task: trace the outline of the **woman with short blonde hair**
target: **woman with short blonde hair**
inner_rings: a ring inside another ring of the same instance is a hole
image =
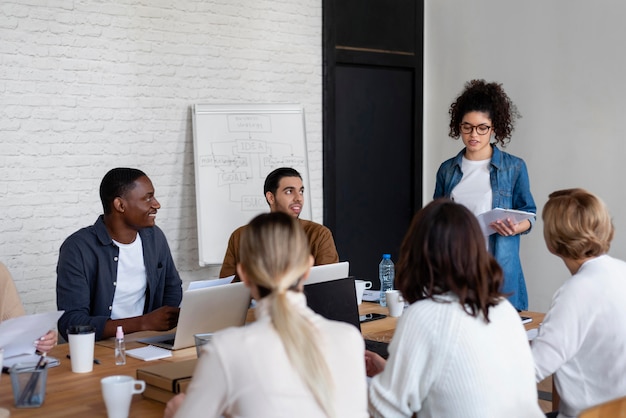
[[[552,304],[532,345],[537,383],[552,374],[561,399],[558,412],[548,415],[563,418],[576,417],[585,409],[618,397],[626,396],[626,380],[623,375],[626,367],[626,330],[626,302],[626,262],[607,255],[614,233],[614,229],[608,209],[600,198],[583,189],[575,188],[553,192],[543,209],[544,237],[548,250],[562,259],[572,276],[559,288],[553,297]]]
[[[589,257],[596,257],[608,252],[614,233],[614,229],[611,217],[605,205],[599,198],[580,188],[574,188],[557,191],[550,194],[549,199],[543,210],[544,230],[544,236],[547,246],[551,252],[559,256],[564,256],[577,260]]]

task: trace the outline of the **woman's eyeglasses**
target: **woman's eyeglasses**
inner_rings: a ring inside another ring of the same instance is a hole
[[[480,124],[475,126],[468,123],[461,123],[460,125],[460,129],[462,133],[467,134],[471,134],[475,128],[478,135],[483,135],[487,134],[490,130],[491,126],[484,124]]]

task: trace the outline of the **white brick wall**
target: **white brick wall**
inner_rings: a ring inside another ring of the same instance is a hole
[[[322,76],[321,41],[321,1],[293,0],[150,0],[73,1],[3,0],[0,6],[0,259],[11,270],[28,313],[55,310],[55,271],[59,246],[70,233],[94,222],[101,211],[97,188],[104,173],[115,166],[139,167],[151,177],[162,206],[157,222],[167,235],[178,268],[185,282],[217,276],[217,267],[199,267],[198,260],[190,106],[196,103],[300,103],[305,107],[313,218],[322,222],[322,171],[321,108]]]

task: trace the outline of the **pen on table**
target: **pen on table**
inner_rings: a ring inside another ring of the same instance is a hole
[[[98,365],[101,364],[100,360],[95,358],[94,357],[93,363]],[[66,357],[67,359],[71,359],[70,354],[67,354]]]

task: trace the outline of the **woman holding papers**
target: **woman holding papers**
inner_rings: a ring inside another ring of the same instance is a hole
[[[536,418],[544,416],[538,405],[537,390],[533,374],[533,362],[526,334],[518,313],[501,293],[502,269],[488,252],[476,218],[468,209],[447,199],[436,199],[416,214],[403,241],[396,269],[396,286],[410,305],[399,318],[394,336],[389,346],[389,358],[387,362],[375,353],[366,352],[367,375],[372,377],[369,393],[369,409],[372,417],[431,417],[464,418],[513,417]]]
[[[297,219],[279,211],[256,216],[240,238],[240,261],[237,266],[237,274],[250,289],[253,296],[258,302],[256,309],[256,321],[248,326],[228,329],[215,334],[211,342],[205,345],[186,395],[174,397],[167,405],[165,417],[279,417],[367,417],[367,403],[365,369],[362,355],[364,348],[363,338],[355,327],[348,324],[327,320],[308,309],[302,287],[313,263],[307,238]]]
[[[4,264],[0,263],[0,322],[15,317],[25,315],[25,311],[22,304],[16,287],[9,271]],[[46,353],[50,351],[57,343],[57,334],[56,330],[52,330],[33,343],[39,352]]]
[[[511,209],[536,214],[536,207],[531,193],[526,165],[523,160],[500,150],[497,145],[504,147],[510,140],[515,120],[519,115],[516,108],[502,88],[501,84],[487,83],[483,80],[473,80],[465,84],[465,89],[450,107],[450,137],[462,140],[465,147],[454,157],[442,163],[437,172],[434,198],[447,197],[467,207],[477,216],[495,208]],[[528,309],[528,296],[519,256],[520,236],[529,232],[535,220],[535,216],[518,222],[510,215],[491,223],[487,242],[489,250],[504,270],[504,282],[502,290],[517,310]]]
[[[607,255],[615,231],[608,209],[598,197],[582,189],[570,189],[553,192],[543,210],[544,236],[548,251],[562,259],[572,276],[555,293],[549,310],[532,345],[535,366],[536,380],[540,381],[551,375],[561,398],[558,417],[563,418],[576,417],[585,409],[626,395],[626,299],[626,263]]]

